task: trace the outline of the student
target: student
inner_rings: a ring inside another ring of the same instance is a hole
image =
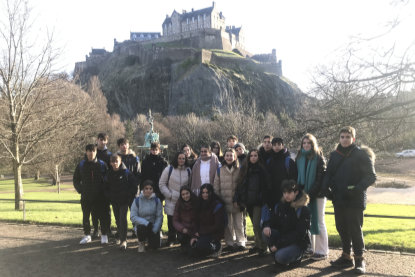
[[[127,168],[131,173],[133,173],[137,180],[138,182],[141,172],[141,167],[139,158],[135,153],[134,151],[129,148],[129,142],[126,138],[121,138],[117,140],[117,144],[119,148],[117,154],[122,157],[122,161]]]
[[[198,157],[198,156],[188,144],[184,144],[181,148],[181,151],[184,152],[188,161],[189,167],[192,169]]]
[[[323,184],[323,188],[329,189],[332,193],[336,227],[341,239],[343,253],[337,260],[331,262],[332,266],[343,268],[354,266],[357,274],[365,274],[365,262],[363,257],[363,253],[365,248],[362,230],[363,222],[363,213],[366,207],[366,191],[369,186],[375,183],[376,179],[376,175],[374,166],[375,156],[372,150],[366,147],[359,147],[355,144],[356,136],[356,130],[352,127],[348,126],[341,129],[339,133],[339,143],[335,151],[331,153],[327,168],[327,172]],[[351,248],[353,248],[354,256],[354,264],[351,255]]]
[[[272,146],[271,142],[273,138],[273,137],[269,135],[265,135],[261,146],[259,149],[259,155],[260,161],[264,163],[265,164],[267,160],[271,157],[273,152],[272,150]]]
[[[239,165],[243,165],[242,164],[246,157],[247,156],[245,152],[246,150],[244,144],[240,143],[236,143],[234,147],[237,156],[238,162],[239,160]]]
[[[235,196],[238,206],[245,207],[252,222],[255,239],[255,246],[249,250],[249,253],[259,253],[260,257],[266,255],[267,251],[267,245],[262,239],[262,233],[260,225],[261,213],[261,208],[265,203],[264,199],[267,192],[267,173],[265,168],[259,160],[259,151],[255,149],[249,151],[248,156],[244,161],[240,169],[237,181],[237,187]]]
[[[220,144],[218,141],[213,141],[210,145],[212,152],[213,153],[217,156],[220,163],[222,163],[224,159]]]
[[[177,236],[179,241],[181,245],[182,252],[188,253],[189,251],[191,238],[194,236],[197,230],[197,213],[199,202],[197,197],[193,194],[188,186],[186,184],[180,188],[180,196],[176,204],[173,216],[173,225],[177,232]]]
[[[200,156],[197,161],[196,161],[192,170],[192,176],[191,189],[195,195],[199,195],[201,185],[207,183],[213,184],[216,172],[219,166],[219,162],[217,156],[211,153],[211,149],[209,145],[203,144],[200,151]]]
[[[200,189],[198,214],[197,223],[198,221],[197,231],[192,238],[190,242],[191,246],[190,255],[197,257],[211,255],[215,257],[219,257],[221,253],[221,239],[223,238],[226,221],[225,207],[221,200],[214,192],[213,186],[210,184],[203,184]]]
[[[191,171],[187,164],[187,161],[184,152],[177,152],[173,160],[172,164],[164,169],[162,174],[160,178],[159,185],[161,192],[165,198],[165,205],[164,210],[167,215],[168,221],[168,239],[167,244],[170,246],[176,242],[176,230],[173,225],[173,216],[176,203],[180,196],[180,188],[185,185],[189,186],[190,182],[191,175]]]
[[[283,180],[281,187],[284,196],[280,200],[270,211],[265,205],[262,213],[263,231],[263,238],[267,243],[274,257],[276,265],[284,268],[289,265],[291,266],[298,265],[301,261],[304,252],[310,244],[308,233],[310,226],[310,212],[307,206],[309,199],[308,195],[301,191],[295,180]]]
[[[113,209],[113,211],[116,222],[118,233],[117,244],[120,244],[120,250],[126,250],[127,246],[127,214],[131,199],[137,192],[135,176],[122,164],[121,157],[115,153],[110,159],[111,167],[106,176],[105,188],[106,196],[110,199]]]
[[[301,189],[305,191],[309,195],[310,199],[309,207],[311,214],[311,233],[312,237],[311,242],[310,254],[312,254],[311,259],[316,260],[322,260],[327,259],[329,249],[328,246],[328,237],[324,219],[326,199],[323,194],[322,187],[322,183],[326,167],[326,162],[321,150],[318,146],[317,139],[311,134],[307,134],[302,138],[301,145],[296,158],[296,162],[298,173],[298,177],[297,181]]]
[[[226,208],[228,223],[227,227],[225,229],[225,242],[227,246],[225,247],[224,251],[241,251],[245,250],[245,246],[246,240],[245,240],[243,223],[244,215],[242,210],[235,200],[234,197],[236,190],[237,182],[237,177],[239,173],[239,163],[236,157],[235,149],[228,148],[224,154],[225,160],[221,168],[218,169],[214,180],[214,190],[217,195],[223,199]]]
[[[159,180],[161,175],[163,171],[168,165],[167,161],[161,156],[160,149],[160,143],[156,142],[151,143],[150,154],[146,155],[146,156],[143,160],[141,167],[141,174],[142,172],[141,179],[144,180],[152,180],[154,185],[154,191],[157,197],[162,201],[164,200],[164,196],[161,192],[159,188]],[[142,183],[141,188],[142,190]]]
[[[160,247],[160,231],[163,219],[162,206],[161,201],[158,199],[153,191],[153,184],[151,180],[146,180],[143,184],[143,189],[140,195],[136,198],[131,206],[131,213],[130,218],[137,231],[138,243],[138,252],[140,253],[145,252],[145,241],[148,240],[148,247],[151,249],[156,249]]]
[[[235,144],[238,143],[238,138],[234,135],[232,135],[228,137],[227,140],[227,148],[234,148]]]
[[[76,167],[73,177],[74,186],[77,192],[81,194],[81,206],[83,214],[83,226],[84,236],[80,242],[80,244],[85,244],[91,242],[91,235],[90,237],[91,228],[89,219],[92,211],[96,214],[101,224],[101,230],[102,234],[101,239],[101,244],[107,244],[108,242],[107,232],[109,228],[108,223],[109,225],[108,219],[104,212],[105,208],[104,183],[104,179],[107,169],[106,163],[96,158],[97,148],[95,144],[88,144],[85,149],[86,151],[86,157]]]
[[[290,156],[290,152],[284,147],[284,143],[282,138],[272,138],[272,148],[273,152],[270,158],[266,162],[266,168],[270,178],[269,183],[269,190],[267,202],[269,207],[273,207],[282,197],[281,184],[283,180],[288,179],[297,180],[297,168],[294,161]]]

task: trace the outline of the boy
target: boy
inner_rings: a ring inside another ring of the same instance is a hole
[[[355,144],[356,132],[353,127],[348,126],[341,129],[339,133],[339,143],[335,151],[330,154],[330,159],[327,168],[327,172],[323,182],[323,188],[332,192],[336,226],[341,239],[343,253],[337,260],[330,262],[333,267],[345,268],[355,266],[355,273],[360,274],[365,274],[365,263],[363,257],[364,247],[365,249],[362,230],[363,220],[363,212],[366,207],[366,191],[369,186],[375,183],[376,177],[374,166],[375,155],[370,148],[359,147]],[[351,248],[353,248],[354,256],[354,264],[351,255]]]
[[[235,144],[239,143],[238,142],[238,138],[234,135],[232,135],[228,137],[227,140],[227,148],[234,148]]]
[[[259,149],[259,157],[261,161],[265,163],[271,156],[273,151],[272,150],[272,146],[271,142],[273,138],[269,135],[265,135],[263,139],[262,145]]]
[[[267,243],[274,256],[276,265],[282,267],[298,265],[301,261],[304,252],[310,244],[308,233],[310,226],[310,212],[307,206],[309,199],[308,195],[301,191],[296,181],[292,180],[283,180],[281,187],[283,194],[282,200],[269,210],[267,206],[264,206],[261,217],[263,225],[263,238]]]
[[[288,179],[293,180],[297,180],[297,168],[294,161],[290,156],[290,152],[284,147],[283,138],[273,138],[271,144],[272,142],[272,153],[270,158],[266,162],[266,168],[270,178],[269,183],[269,192],[266,200],[270,208],[273,207],[280,200],[282,196],[281,185],[283,180]]]
[[[75,170],[73,178],[74,187],[81,196],[81,206],[83,214],[83,224],[84,236],[80,242],[80,244],[85,244],[91,242],[91,238],[90,234],[91,228],[89,219],[92,211],[95,213],[100,221],[102,230],[101,243],[106,245],[108,242],[107,232],[109,228],[109,224],[108,217],[105,213],[105,204],[106,202],[104,194],[104,177],[108,168],[105,163],[96,157],[97,151],[96,145],[90,144],[85,147],[86,153],[86,158],[79,163]]]

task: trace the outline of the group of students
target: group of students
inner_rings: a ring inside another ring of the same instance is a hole
[[[308,133],[302,138],[300,148],[295,158],[284,145],[283,138],[265,136],[261,146],[246,153],[245,146],[234,136],[228,137],[226,150],[222,153],[219,142],[200,146],[200,157],[186,143],[175,156],[169,166],[161,155],[159,143],[152,143],[150,152],[140,164],[136,155],[133,163],[125,157],[129,152],[126,139],[118,140],[119,152],[114,155],[106,154],[109,158],[110,170],[106,170],[106,163],[96,158],[94,152],[97,146],[89,144],[86,148],[86,157],[76,168],[74,176],[74,186],[80,194],[83,213],[84,236],[80,243],[91,242],[89,219],[91,212],[96,214],[101,223],[101,243],[108,243],[107,236],[109,228],[109,203],[112,204],[117,226],[117,240],[124,251],[127,246],[127,211],[130,206],[130,217],[138,238],[138,252],[145,252],[145,241],[148,241],[148,249],[160,247],[160,231],[163,219],[162,209],[164,200],[164,209],[168,222],[168,246],[179,240],[182,251],[194,256],[219,256],[222,251],[242,251],[246,249],[246,213],[251,218],[256,244],[248,251],[263,256],[271,252],[277,265],[281,267],[297,265],[306,254],[315,260],[327,259],[329,248],[324,216],[326,197],[332,199],[334,207],[336,226],[342,242],[343,254],[336,260],[331,262],[332,266],[345,268],[354,266],[356,273],[365,273],[363,232],[363,212],[366,206],[366,189],[375,182],[374,155],[370,148],[359,147],[355,144],[356,132],[353,127],[345,127],[339,131],[339,144],[332,153],[326,170],[326,161],[315,137]],[[141,193],[135,198],[139,185]],[[98,136],[98,154],[101,148]],[[226,246],[220,245],[223,238]],[[353,248],[354,257],[350,256]]]

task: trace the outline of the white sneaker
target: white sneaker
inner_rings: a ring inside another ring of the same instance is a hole
[[[101,235],[101,244],[108,244],[108,236],[106,235]]]
[[[89,235],[84,236],[81,240],[80,243],[81,244],[85,244],[91,242],[91,236]]]
[[[127,241],[123,241],[120,246],[120,250],[124,250],[124,252],[127,248]]]
[[[138,252],[140,253],[144,253],[145,251],[145,242],[138,242]]]

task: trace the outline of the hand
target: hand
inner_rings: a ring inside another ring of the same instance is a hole
[[[275,246],[271,246],[270,249],[271,252],[276,252],[277,251],[277,247]]]
[[[188,233],[188,229],[184,228],[183,227],[182,233],[187,234]]]
[[[269,227],[265,227],[263,230],[263,234],[268,237],[272,236],[271,235],[271,228]]]
[[[193,244],[197,242],[197,238],[193,238],[190,240],[190,244],[192,247]]]

